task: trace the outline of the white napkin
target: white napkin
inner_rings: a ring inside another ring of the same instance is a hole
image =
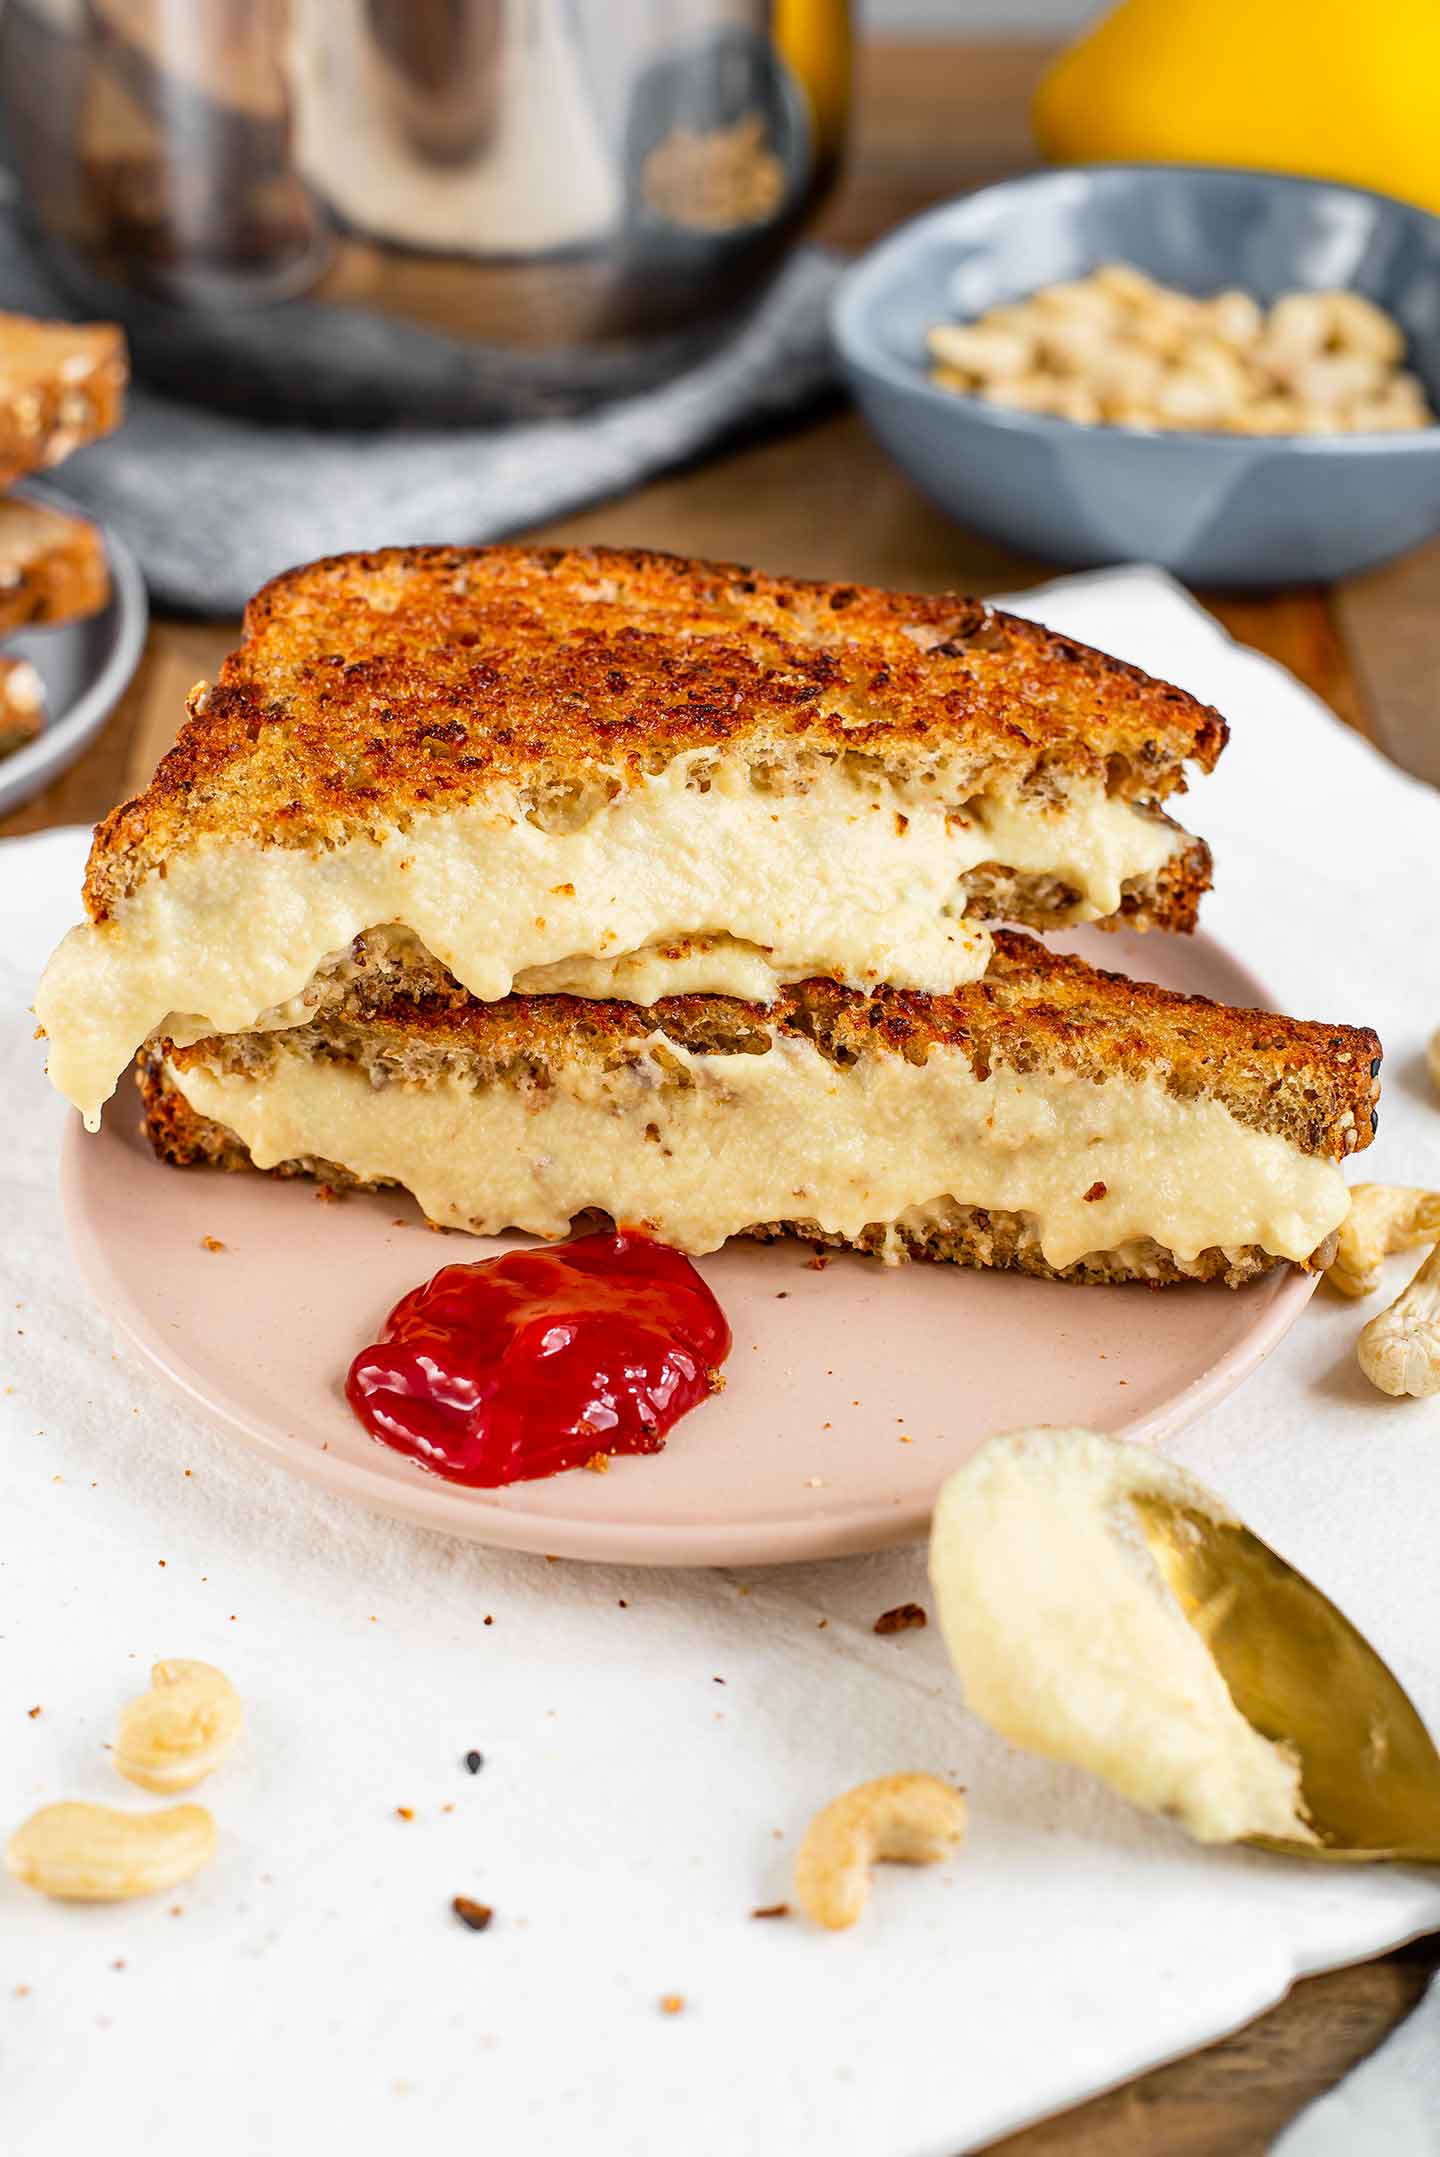
[[[128,1802],[104,1752],[120,1705],[162,1653],[215,1659],[247,1703],[243,1743],[205,1792],[221,1827],[218,1861],[175,1895],[113,1908],[64,1908],[0,1885],[0,2022],[8,2145],[33,2157],[62,2157],[93,2140],[160,2149],[198,2132],[213,2157],[267,2150],[491,2147],[512,2157],[582,2149],[602,2157],[948,2157],[1218,2035],[1275,2001],[1296,1974],[1368,1954],[1440,1922],[1440,1875],[1304,1867],[1251,1852],[1202,1850],[1072,1774],[1008,1750],[964,1713],[935,1629],[876,1639],[875,1615],[926,1590],[921,1552],[765,1572],[626,1572],[493,1554],[347,1510],[218,1436],[119,1345],[76,1283],[58,1218],[54,1164],[64,1113],[43,1082],[25,1008],[42,958],[77,907],[83,838],[65,832],[0,848],[3,1235],[9,1342],[0,1375],[0,1826],[59,1796]],[[1236,648],[1163,577],[1126,571],[1028,594],[1025,606],[1214,700],[1236,729],[1218,776],[1196,787],[1192,820],[1214,842],[1219,883],[1206,915],[1296,1012],[1375,1023],[1388,1047],[1383,1127],[1365,1174],[1440,1180],[1440,1113],[1422,1069],[1422,1040],[1440,1015],[1435,926],[1440,798],[1389,767],[1274,665]],[[1382,1401],[1354,1369],[1355,1310],[1322,1293],[1262,1370],[1172,1447],[1352,1613],[1440,1725],[1440,1405]],[[912,1765],[952,1774],[971,1789],[971,1841],[943,1872],[885,1868],[861,1925],[843,1937],[749,1914],[787,1896],[790,1853],[814,1808],[859,1778]],[[448,1911],[457,1892],[494,1904],[490,1931],[466,1932]]]

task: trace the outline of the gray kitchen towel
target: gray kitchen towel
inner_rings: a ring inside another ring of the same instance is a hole
[[[118,531],[135,550],[154,598],[165,606],[223,615],[236,613],[265,579],[296,562],[339,551],[405,543],[486,541],[620,493],[749,427],[799,408],[833,380],[826,310],[842,265],[824,249],[799,251],[743,330],[705,361],[657,389],[583,414],[482,429],[394,427],[363,432],[277,426],[173,401],[136,386],[122,431],[67,461],[55,480],[65,494]],[[51,315],[75,313],[9,216],[0,215],[0,307]],[[287,336],[285,310],[276,310],[276,344]],[[377,329],[361,320],[355,334],[373,337]]]

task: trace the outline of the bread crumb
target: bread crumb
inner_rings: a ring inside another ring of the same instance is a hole
[[[223,1241],[213,1236],[207,1235],[201,1239],[201,1247],[212,1254],[226,1251],[226,1246]]]
[[[670,1993],[661,1996],[659,2004],[662,2012],[667,2015],[675,2015],[683,2011],[686,2003],[683,1995],[676,1993]]]
[[[874,1621],[873,1631],[879,1635],[887,1635],[911,1629],[923,1628],[929,1622],[924,1608],[911,1600],[884,1612]]]

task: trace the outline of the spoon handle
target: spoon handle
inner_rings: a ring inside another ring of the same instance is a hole
[[[1372,1865],[1381,1864],[1440,1865],[1440,1842],[1421,1842],[1385,1849],[1359,1849],[1258,1835],[1240,1838],[1249,1846],[1285,1856],[1329,1865]]]

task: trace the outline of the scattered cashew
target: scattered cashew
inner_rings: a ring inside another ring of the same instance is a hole
[[[1436,1244],[1396,1302],[1363,1327],[1356,1349],[1361,1369],[1379,1390],[1394,1397],[1427,1397],[1440,1393],[1440,1244]]]
[[[242,1718],[238,1695],[223,1673],[208,1663],[181,1658],[157,1662],[151,1670],[152,1690],[127,1704],[121,1715],[114,1757],[118,1772],[140,1787],[165,1794],[191,1787],[211,1772],[237,1735]]]
[[[967,1820],[963,1794],[937,1777],[923,1773],[901,1773],[862,1783],[831,1802],[810,1823],[796,1856],[793,1881],[796,1900],[812,1919],[829,1929],[846,1929],[858,1920],[868,1896],[870,1868],[878,1860],[923,1864],[938,1862],[962,1841]]]
[[[38,1810],[11,1836],[5,1852],[8,1869],[26,1885],[60,1900],[117,1901],[169,1889],[196,1872],[214,1852],[216,1833],[210,1813],[197,1805],[182,1805],[141,1815],[91,1804],[62,1802]]]
[[[1081,279],[1060,282],[994,308],[970,323],[937,325],[928,336],[935,385],[1017,410],[1094,423],[1249,434],[1332,434],[1424,428],[1437,423],[1419,378],[1402,370],[1405,334],[1393,319],[1360,293],[1339,289],[1287,293],[1266,310],[1249,294],[1231,289],[1203,300],[1160,284],[1126,264],[1108,264]]]
[[[1440,1030],[1437,1030],[1431,1038],[1427,1046],[1426,1059],[1431,1078],[1437,1090],[1440,1091]]]
[[[1393,1253],[1440,1241],[1440,1192],[1363,1182],[1352,1187],[1349,1213],[1339,1229],[1335,1255],[1325,1275],[1330,1285],[1351,1299],[1369,1296],[1380,1284],[1383,1260]]]

